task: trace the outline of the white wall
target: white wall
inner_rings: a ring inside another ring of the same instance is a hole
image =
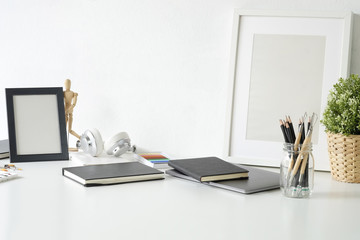
[[[10,87],[39,87],[62,86],[66,77],[72,80],[72,89],[80,94],[76,108],[73,129],[80,134],[88,128],[98,127],[105,139],[120,131],[127,131],[135,145],[150,150],[160,150],[177,157],[207,156],[211,155],[222,156],[224,136],[227,96],[230,43],[234,8],[257,9],[306,10],[350,10],[360,15],[360,2],[356,0],[349,1],[333,0],[271,0],[135,0],[65,0],[61,1],[47,0],[1,0],[0,5],[0,77],[1,81],[0,102],[0,139],[7,138],[7,127],[5,97],[4,89]],[[351,72],[360,74],[360,21],[358,16],[355,18]],[[72,138],[71,145],[76,141]]]

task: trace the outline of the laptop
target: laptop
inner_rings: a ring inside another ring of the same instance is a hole
[[[249,194],[269,190],[276,189],[280,188],[280,177],[279,173],[276,173],[252,167],[242,165],[238,164],[234,164],[249,171],[249,177],[244,179],[227,180],[212,182],[201,182],[204,184],[237,192],[245,194]],[[166,173],[172,176],[200,183],[200,182],[193,178],[183,174],[179,172],[174,169],[169,169],[171,170],[166,170]]]

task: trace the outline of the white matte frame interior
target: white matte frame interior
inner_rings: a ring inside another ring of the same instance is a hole
[[[55,94],[47,95],[19,95],[13,96],[14,106],[15,128],[17,151],[17,155],[42,154],[52,154],[61,153],[60,129],[58,120],[57,99]]]
[[[279,166],[281,160],[283,143],[278,141],[248,140],[246,134],[250,83],[253,45],[253,38],[255,34],[266,34],[316,36],[326,36],[326,42],[324,68],[321,92],[317,93],[321,96],[319,119],[320,119],[327,103],[327,96],[330,90],[340,77],[347,77],[349,73],[351,45],[352,21],[352,12],[329,12],[269,11],[241,10],[237,9],[234,14],[233,33],[231,48],[230,74],[229,85],[225,141],[225,159],[232,162],[254,165],[273,166]],[[316,163],[316,169],[329,170],[325,129],[318,121],[316,125],[319,129],[316,136],[318,140],[316,144],[314,143],[313,150]],[[274,128],[278,128],[279,135],[281,135],[278,119],[272,123]],[[288,112],[283,112],[279,115],[279,119],[283,117]],[[281,98],[280,94],[273,94],[274,98]],[[288,90],[286,86],[278,91],[284,91]],[[281,106],[275,110],[281,112]],[[268,104],[265,100],[262,104]],[[270,82],[270,79],[263,79]]]

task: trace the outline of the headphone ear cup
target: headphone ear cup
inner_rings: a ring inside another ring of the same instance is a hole
[[[94,137],[96,148],[96,152],[95,156],[99,156],[102,153],[104,149],[104,142],[99,131],[96,129],[92,129],[92,132]]]
[[[80,140],[80,147],[85,153],[89,153],[92,156],[99,156],[102,152],[104,148],[103,141],[100,133],[97,129],[93,128],[95,129],[87,130],[84,132],[85,133],[81,135]]]
[[[131,148],[130,139],[127,133],[125,132],[121,132],[108,139],[104,144],[104,148],[106,152],[108,155],[112,155],[119,156],[123,154]]]

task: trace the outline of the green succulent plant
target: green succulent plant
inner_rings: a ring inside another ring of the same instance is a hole
[[[339,79],[338,83],[334,84],[328,96],[327,105],[323,114],[323,118],[320,122],[325,126],[327,132],[336,133],[342,134],[347,136],[350,135],[360,135],[360,79],[358,75],[352,74],[350,77],[345,79],[341,78]]]

